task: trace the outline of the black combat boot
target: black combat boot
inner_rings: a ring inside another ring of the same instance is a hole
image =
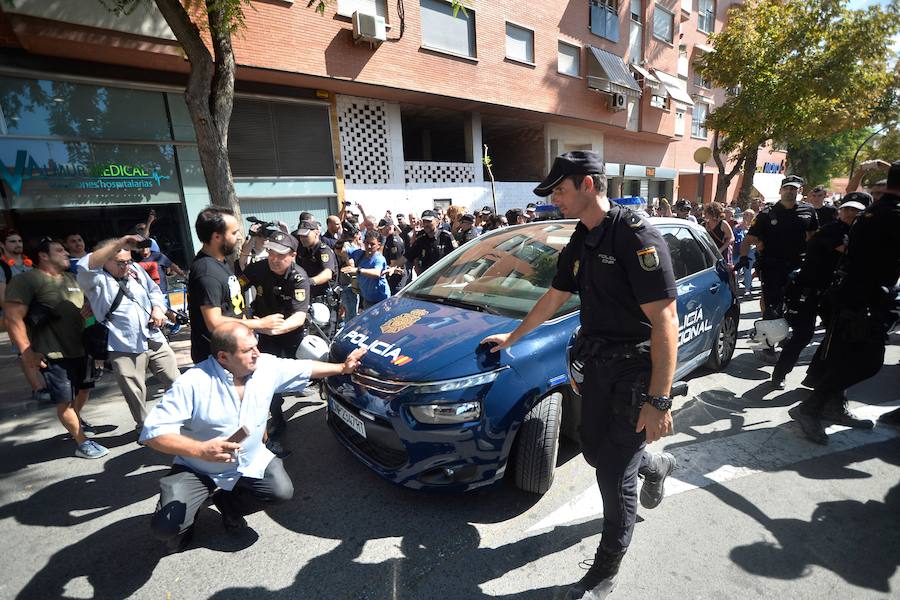
[[[792,419],[796,421],[800,426],[806,438],[815,443],[822,445],[828,445],[828,437],[818,415],[807,411],[802,403],[791,408],[788,412]]]
[[[564,600],[599,600],[604,599],[615,590],[620,563],[625,554],[624,550],[620,552],[610,552],[599,545],[593,563],[583,578],[569,589]]]
[[[822,420],[853,428],[870,429],[874,428],[875,424],[873,420],[857,418],[848,408],[848,400],[843,392],[839,392],[828,398],[821,416]]]
[[[643,507],[649,509],[656,508],[662,500],[664,495],[664,484],[666,479],[674,470],[677,464],[674,456],[666,452],[653,455],[652,468],[648,468],[642,471],[639,471],[639,475],[643,478],[643,482],[640,493],[640,502]]]

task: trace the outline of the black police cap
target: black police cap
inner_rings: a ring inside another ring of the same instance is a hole
[[[549,173],[544,179],[534,190],[535,194],[542,197],[549,196],[554,188],[566,177],[572,175],[580,175],[605,174],[605,166],[597,153],[592,151],[572,151],[556,157]]]

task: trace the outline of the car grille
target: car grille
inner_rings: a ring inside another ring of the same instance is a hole
[[[356,384],[378,392],[390,394],[397,394],[407,388],[410,384],[406,382],[397,382],[379,379],[357,372],[352,374],[351,379]]]
[[[404,466],[408,461],[408,455],[403,444],[391,426],[380,419],[374,422],[361,417],[366,424],[368,437],[363,437],[343,422],[339,417],[329,415],[329,422],[347,442],[379,466],[388,469],[394,469]],[[359,411],[345,403],[341,402],[342,406],[359,417]],[[332,401],[337,402],[333,396]]]

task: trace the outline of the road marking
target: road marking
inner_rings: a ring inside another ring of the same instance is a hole
[[[667,450],[676,457],[678,464],[676,470],[666,483],[666,498],[717,483],[722,483],[757,474],[781,470],[798,462],[900,437],[900,431],[890,427],[877,427],[872,430],[852,429],[835,425],[828,427],[829,446],[819,446],[802,438],[797,424],[790,421],[787,426],[756,430]],[[602,516],[602,499],[597,485],[592,486],[539,521],[527,530],[529,534]],[[864,406],[855,411],[859,417],[873,419],[897,407],[890,405]]]

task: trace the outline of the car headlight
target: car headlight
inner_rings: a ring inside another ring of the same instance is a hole
[[[481,403],[477,401],[468,401],[459,403],[445,404],[411,405],[409,409],[413,417],[421,423],[437,425],[462,423],[479,420],[481,413]]]
[[[462,389],[486,384],[494,381],[506,367],[489,372],[448,380],[422,384],[417,386],[417,390],[421,393],[436,393],[456,391]]]

